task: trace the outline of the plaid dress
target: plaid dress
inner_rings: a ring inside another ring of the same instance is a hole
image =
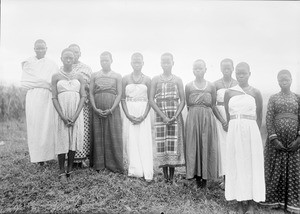
[[[163,123],[163,119],[156,112],[155,117],[155,138],[157,158],[158,163],[159,167],[172,166],[182,166],[186,163],[184,161],[183,140],[183,121],[181,113],[173,124],[167,125]],[[174,75],[171,80],[165,81],[161,78],[157,84],[156,89],[155,97],[154,98],[157,105],[164,114],[169,118],[174,116],[180,103],[179,100],[179,94],[176,82]]]

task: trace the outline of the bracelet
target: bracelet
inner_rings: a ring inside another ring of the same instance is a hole
[[[110,114],[112,114],[112,110],[110,109],[109,108]]]
[[[270,141],[275,140],[273,139],[277,139],[277,135],[275,134],[273,134],[268,137]]]
[[[52,100],[58,100],[58,98],[56,97],[52,97]]]

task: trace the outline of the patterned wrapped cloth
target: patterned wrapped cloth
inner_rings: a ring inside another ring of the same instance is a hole
[[[185,164],[184,160],[183,141],[184,137],[183,132],[183,121],[181,113],[177,118],[177,119],[173,124],[167,125],[163,123],[163,119],[156,112],[155,121],[155,136],[157,159],[160,167],[171,166],[182,166]],[[175,76],[171,80],[165,81],[161,78],[157,84],[156,91],[154,99],[157,105],[160,109],[166,116],[170,118],[174,116],[176,112],[179,105],[179,94],[176,82],[175,81]]]
[[[80,162],[85,159],[90,155],[92,135],[92,109],[89,100],[89,93],[88,89],[92,72],[91,68],[83,63],[79,62],[73,65],[73,71],[77,74],[81,74],[81,75],[85,81],[86,85],[86,89],[87,97],[86,101],[83,107],[84,127],[83,150],[76,152],[74,162]]]
[[[278,151],[269,139],[267,139],[265,150],[265,165],[266,187],[266,200],[265,204],[273,206],[279,206],[286,207],[290,212],[300,213],[300,149],[293,152]],[[279,141],[281,141],[284,147],[286,147],[297,138],[297,134],[300,125],[299,118],[299,97],[293,93],[287,94],[280,92],[270,97],[268,105],[266,120],[268,134],[270,138],[276,135]]]

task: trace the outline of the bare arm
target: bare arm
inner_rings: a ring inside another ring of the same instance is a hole
[[[259,90],[256,90],[255,96],[256,106],[257,123],[257,124],[259,128],[261,128],[262,120],[262,115],[263,105],[263,101],[261,93]]]
[[[179,92],[180,104],[178,108],[174,117],[177,118],[181,113],[185,105],[185,97],[183,83],[181,79],[179,77],[176,82],[177,82],[177,84]]]
[[[229,103],[229,101],[231,97],[230,92],[230,90],[228,90],[225,92],[224,99],[224,105],[226,114],[226,118],[228,125],[230,121],[229,107],[228,105]]]
[[[226,119],[222,117],[219,111],[216,106],[216,95],[217,95],[215,86],[213,84],[212,87],[211,92],[212,100],[212,104],[211,102],[213,112],[216,117],[221,123],[223,126],[224,129],[224,126],[228,123],[224,120]]]
[[[78,79],[80,83],[80,100],[76,111],[72,118],[72,123],[76,123],[75,122],[77,119],[80,113],[81,112],[85,102],[87,95],[86,96],[85,86],[85,84],[86,86],[85,81],[82,76],[78,76]]]
[[[122,108],[124,112],[126,117],[130,120],[127,106],[126,101],[126,95],[125,91],[127,84],[127,76],[126,76],[122,78],[122,97],[121,102]]]
[[[149,99],[151,87],[151,79],[149,78],[148,77],[146,81],[147,91],[147,96]],[[147,116],[149,112],[151,107],[150,106],[149,101],[148,99],[147,105],[145,109],[145,111],[142,117],[143,117],[144,120]]]
[[[149,101],[150,106],[151,106],[158,115],[162,118],[163,118],[164,123],[168,123],[170,120],[159,108],[154,100],[155,92],[157,86],[158,78],[156,77],[154,77],[151,82],[150,92]]]
[[[58,100],[57,81],[58,83],[59,79],[59,74],[54,74],[52,77],[51,83],[52,85],[52,98],[53,104],[55,108],[61,119],[62,119],[66,126],[68,124],[68,120],[65,116],[62,111],[62,109]]]
[[[188,83],[185,87],[185,96],[187,108],[187,110],[189,110],[189,106],[190,106],[189,102],[189,98],[190,90],[188,86]]]
[[[92,74],[89,87],[90,95],[89,93],[90,98],[90,102],[92,107],[94,111],[97,111],[96,105],[95,105],[94,90],[95,77],[96,75],[94,74],[96,73]]]
[[[117,84],[117,95],[111,108],[109,109],[104,110],[103,113],[105,115],[111,114],[114,110],[119,104],[121,100],[122,94],[122,79],[121,75],[117,74],[116,78]]]

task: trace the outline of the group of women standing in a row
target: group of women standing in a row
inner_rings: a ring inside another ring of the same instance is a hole
[[[249,85],[248,80],[251,74],[249,64],[242,62],[235,67],[237,82],[231,76],[234,69],[232,60],[226,59],[221,62],[222,78],[213,83],[205,81],[206,65],[203,60],[196,60],[193,65],[194,80],[184,87],[181,79],[171,73],[174,63],[172,54],[166,53],[161,56],[161,65],[163,73],[151,79],[142,73],[143,57],[139,52],[131,56],[132,73],[123,77],[119,74],[111,70],[112,56],[109,52],[104,52],[99,56],[102,69],[98,72],[92,73],[90,68],[79,61],[80,47],[74,44],[63,50],[61,56],[63,66],[59,69],[45,57],[47,47],[43,40],[36,40],[35,45],[36,56],[23,63],[22,85],[28,89],[26,100],[26,110],[29,150],[32,162],[41,162],[54,159],[57,154],[60,169],[59,176],[63,182],[72,174],[74,160],[79,163],[90,155],[91,164],[95,170],[99,171],[105,168],[115,172],[124,173],[123,158],[123,141],[126,142],[126,151],[128,158],[128,176],[143,177],[150,182],[153,178],[152,133],[149,111],[151,106],[155,112],[154,126],[155,130],[156,160],[163,171],[165,181],[173,184],[175,167],[186,166],[186,179],[196,178],[198,187],[206,187],[206,180],[214,180],[225,174],[225,196],[227,200],[238,200],[238,213],[243,213],[243,201],[247,201],[247,213],[254,213],[253,201],[277,206],[281,205],[292,211],[300,212],[300,168],[299,97],[290,91],[292,76],[288,70],[279,71],[277,79],[282,91],[270,97],[267,114],[267,121],[268,138],[265,149],[265,161],[264,163],[263,145],[259,129],[262,121],[262,97],[260,91]],[[185,126],[181,113],[186,103],[188,110]],[[126,117],[122,123],[119,105],[120,101]],[[48,105],[51,92],[55,111]],[[66,153],[68,165],[65,170],[65,161]]]

